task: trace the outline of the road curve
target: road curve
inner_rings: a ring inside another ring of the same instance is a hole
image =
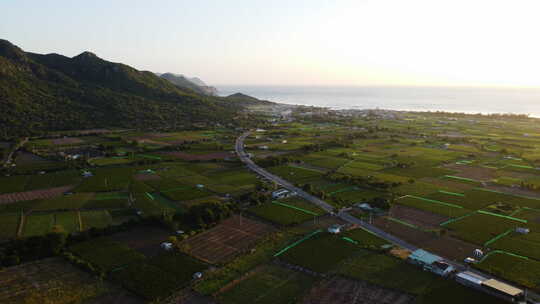
[[[335,212],[334,207],[319,198],[312,195],[295,186],[291,183],[281,178],[270,173],[254,163],[248,156],[244,149],[244,140],[252,132],[246,132],[237,138],[235,147],[237,155],[240,159],[249,169],[266,178],[277,183],[288,190],[295,192],[301,197],[318,206],[328,212]],[[392,243],[406,249],[413,251],[419,248],[370,224],[355,217],[344,211],[337,211],[336,215],[347,222],[361,226],[372,233]],[[456,270],[461,271],[467,270],[478,274],[486,278],[494,278],[493,276],[475,269],[471,269],[468,265],[463,264],[443,258],[444,261],[453,266]],[[538,297],[540,297],[538,294],[528,291],[528,294],[533,294]],[[505,281],[498,278],[498,280]],[[507,283],[512,285],[509,281]]]
[[[246,137],[250,135],[251,132],[246,132],[237,138],[235,146],[236,152],[241,161],[251,170],[269,180],[273,181],[290,191],[295,192],[301,197],[323,209],[328,212],[335,212],[335,208],[321,199],[310,194],[289,182],[277,176],[272,174],[254,163],[247,154],[244,149],[244,141]],[[406,242],[394,236],[389,234],[378,228],[351,215],[345,211],[338,211],[336,215],[345,221],[354,224],[359,225],[380,237],[399,246],[413,251],[417,249],[417,247]]]

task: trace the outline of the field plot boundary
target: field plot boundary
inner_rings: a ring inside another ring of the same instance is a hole
[[[440,224],[440,226],[444,226],[451,223],[456,222],[465,218],[473,215],[477,213],[477,211],[474,211],[470,213],[456,218],[450,219]]]
[[[316,213],[308,210],[306,210],[302,208],[290,205],[280,202],[276,201],[272,201],[273,204],[275,204],[290,208],[296,210],[303,212],[307,214],[314,215],[314,216],[318,216],[320,215]]]
[[[511,228],[504,232],[485,242],[483,246],[486,247],[490,244],[502,238],[507,235],[513,231],[515,230]]]
[[[516,217],[507,216],[490,212],[482,210],[478,210],[477,212],[482,214],[489,215],[493,216],[507,219],[520,222],[523,223],[527,223],[528,221],[523,219],[515,218]]]
[[[463,181],[477,183],[481,183],[481,181],[469,178],[462,177],[451,175],[444,175],[444,178],[453,179]]]
[[[291,249],[295,247],[301,243],[309,239],[315,235],[322,232],[322,229],[319,229],[314,231],[293,243],[292,244],[285,247],[274,255],[274,257],[280,256],[282,254]]]
[[[520,255],[505,251],[501,250],[494,250],[492,251],[491,251],[483,257],[480,261],[480,263],[481,263],[490,256],[496,254],[504,254],[508,255],[522,259],[526,260],[530,260],[528,257]]]
[[[440,201],[436,200],[429,199],[413,195],[406,195],[402,197],[399,198],[409,197],[425,201],[442,205],[455,208],[461,209],[465,208],[464,207],[457,205]]]
[[[453,192],[441,190],[437,191],[444,194],[452,195],[456,196],[465,197],[465,194]]]
[[[471,190],[476,190],[490,192],[505,195],[517,197],[522,198],[530,199],[535,200],[539,200],[540,202],[540,198],[528,196],[502,192],[500,191],[489,189],[477,187],[476,187]]]

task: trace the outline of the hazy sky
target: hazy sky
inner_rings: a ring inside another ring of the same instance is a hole
[[[192,0],[188,1],[174,0],[146,1],[102,0],[81,1],[67,0],[0,0],[0,38],[6,39],[28,51],[43,53],[53,52],[71,56],[88,50],[107,60],[126,63],[138,69],[195,75],[214,85],[235,84],[284,85],[471,85],[540,86],[540,42],[538,31],[540,27],[540,0],[501,0],[375,0],[371,1],[353,0],[270,0]]]

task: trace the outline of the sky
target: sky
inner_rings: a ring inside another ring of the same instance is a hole
[[[124,63],[141,70],[180,73],[201,78],[212,85],[329,85],[364,86],[377,85],[540,87],[540,41],[538,37],[540,0],[466,0],[274,0],[270,1],[256,0],[162,0],[158,1],[118,0],[75,1],[71,0],[0,0],[0,38],[8,40],[27,51],[41,53],[57,53],[72,57],[84,51],[90,51],[107,60]]]

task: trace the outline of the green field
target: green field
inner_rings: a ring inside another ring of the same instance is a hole
[[[357,254],[354,258],[346,260],[339,268],[338,273],[354,279],[364,280],[374,284],[414,294],[421,294],[425,292],[429,286],[437,277],[433,274],[423,271],[419,268],[404,261],[397,258],[381,254],[364,251]]]
[[[219,303],[228,304],[246,303],[263,304],[286,303],[294,303],[300,299],[304,291],[308,289],[314,282],[314,278],[302,273],[296,272],[277,266],[268,265],[256,270],[254,274],[250,275],[246,278],[230,289],[218,295]]]
[[[10,214],[0,214],[0,239],[3,239],[12,238],[16,236],[17,230],[19,226],[20,218],[20,214],[14,213]]]
[[[487,257],[480,263],[475,266],[480,269],[500,277],[517,283],[535,290],[540,290],[540,283],[538,279],[540,276],[540,262],[530,259],[526,259],[502,253],[495,252]]]
[[[301,266],[319,273],[324,273],[334,269],[339,263],[352,256],[352,255],[360,250],[360,246],[354,244],[343,239],[338,235],[332,235],[324,232],[314,236],[311,238],[284,252],[284,253],[278,257],[291,264]],[[318,254],[313,254],[315,252]]]

